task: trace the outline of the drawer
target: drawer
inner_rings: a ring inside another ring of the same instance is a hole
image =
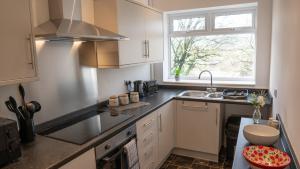
[[[145,168],[145,167],[150,165],[150,164],[155,162],[154,150],[154,146],[152,145],[144,149],[144,151],[140,151],[139,158],[141,166],[144,166],[141,168]]]
[[[138,138],[139,136],[143,136],[146,133],[152,130],[156,130],[157,121],[156,114],[155,112],[154,112],[149,115],[143,118],[136,123],[137,131]]]
[[[152,162],[148,163],[150,164],[144,165],[146,166],[142,168],[147,169],[155,169],[155,162],[154,161]]]
[[[155,143],[154,140],[155,142],[154,138],[154,134],[155,133],[152,132],[148,133],[139,139],[138,140],[139,143],[141,147],[146,147],[150,145]]]

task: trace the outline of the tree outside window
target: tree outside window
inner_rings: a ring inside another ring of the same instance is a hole
[[[207,17],[197,17],[186,19],[173,19],[172,28],[170,35],[169,77],[173,77],[176,73],[180,72],[182,79],[194,79],[198,77],[199,73],[203,70],[210,70],[216,78],[228,80],[239,79],[254,79],[255,69],[256,45],[256,40],[255,31],[253,31],[253,13],[248,13],[244,14],[237,14],[217,16],[207,15],[214,18],[214,21],[218,28],[214,27],[211,25],[205,25]],[[234,25],[234,28],[229,27]]]

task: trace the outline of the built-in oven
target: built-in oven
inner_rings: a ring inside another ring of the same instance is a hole
[[[123,130],[114,136],[103,143],[99,145],[95,148],[96,150],[97,169],[127,169],[127,162],[123,148],[125,144],[126,144],[136,137],[136,127],[137,126],[133,125]]]

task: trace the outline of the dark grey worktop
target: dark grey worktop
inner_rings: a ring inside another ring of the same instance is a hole
[[[99,136],[82,145],[77,145],[69,143],[38,135],[34,143],[22,146],[22,157],[17,161],[2,168],[5,169],[51,169],[58,168],[63,165],[75,158],[86,151],[103,142],[123,129],[134,123],[138,120],[175,98],[181,92],[185,90],[178,88],[166,89],[164,88],[159,90],[159,92],[151,96],[146,97],[140,100],[148,103],[149,101],[150,105],[140,108],[128,111],[127,113],[135,114],[131,118],[123,122],[109,130],[105,132]],[[47,130],[52,127],[61,123],[67,123],[70,118],[79,117],[84,116],[84,114],[92,109],[99,109],[99,105],[95,105],[84,110],[75,112],[67,116],[59,118],[38,126],[38,130]],[[251,104],[245,101],[241,101],[215,100],[206,100],[208,99],[202,101],[213,102],[227,103],[238,104]],[[105,106],[103,109],[105,110]]]
[[[251,105],[250,98],[251,100],[251,96],[249,95],[246,100],[242,100],[224,99],[223,97],[219,99],[209,98],[195,98],[189,97],[191,98],[185,97],[176,97],[177,100],[182,100],[199,101],[208,102],[219,103],[232,104],[247,105]],[[217,92],[222,92],[226,89],[239,90],[248,90],[249,94],[254,93],[258,93],[262,91],[264,91],[266,94],[267,92],[266,101],[266,107],[272,105],[272,99],[267,89],[256,89],[244,88],[246,89],[238,88],[227,88],[219,87],[215,89],[217,89]],[[167,89],[171,89],[175,90],[175,89],[184,91],[189,90],[198,90],[205,91],[206,89],[206,87],[198,86],[185,86],[167,85],[161,85],[160,88]]]
[[[233,165],[232,169],[250,169],[250,168],[247,161],[244,158],[242,154],[244,147],[250,145],[248,141],[245,138],[243,134],[243,130],[244,126],[251,124],[253,124],[253,120],[250,118],[242,118],[241,121],[238,137],[236,148],[235,152]],[[280,135],[280,139],[274,145],[274,147],[286,152],[292,157],[292,161],[290,166],[285,169],[298,169],[297,165],[297,160],[293,158],[294,154],[292,152],[290,145],[286,143],[286,139],[284,136],[284,132],[281,128],[280,130],[281,134]],[[262,120],[262,124],[266,124],[267,122],[266,120]]]
[[[141,101],[147,102],[151,105],[140,108],[134,110],[129,113],[134,114],[134,116],[95,138],[85,144],[81,145],[77,145],[57,140],[50,138],[44,136],[38,135],[33,143],[26,145],[22,145],[22,157],[17,161],[8,165],[4,166],[3,169],[51,169],[58,168],[86,151],[103,142],[112,136],[126,127],[134,123],[139,119],[145,116],[173,99],[177,95],[180,90],[175,90],[161,89],[158,93],[148,97],[141,99]]]

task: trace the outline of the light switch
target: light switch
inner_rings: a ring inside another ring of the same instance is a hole
[[[274,91],[274,97],[277,98],[277,95],[278,93],[276,88]]]

